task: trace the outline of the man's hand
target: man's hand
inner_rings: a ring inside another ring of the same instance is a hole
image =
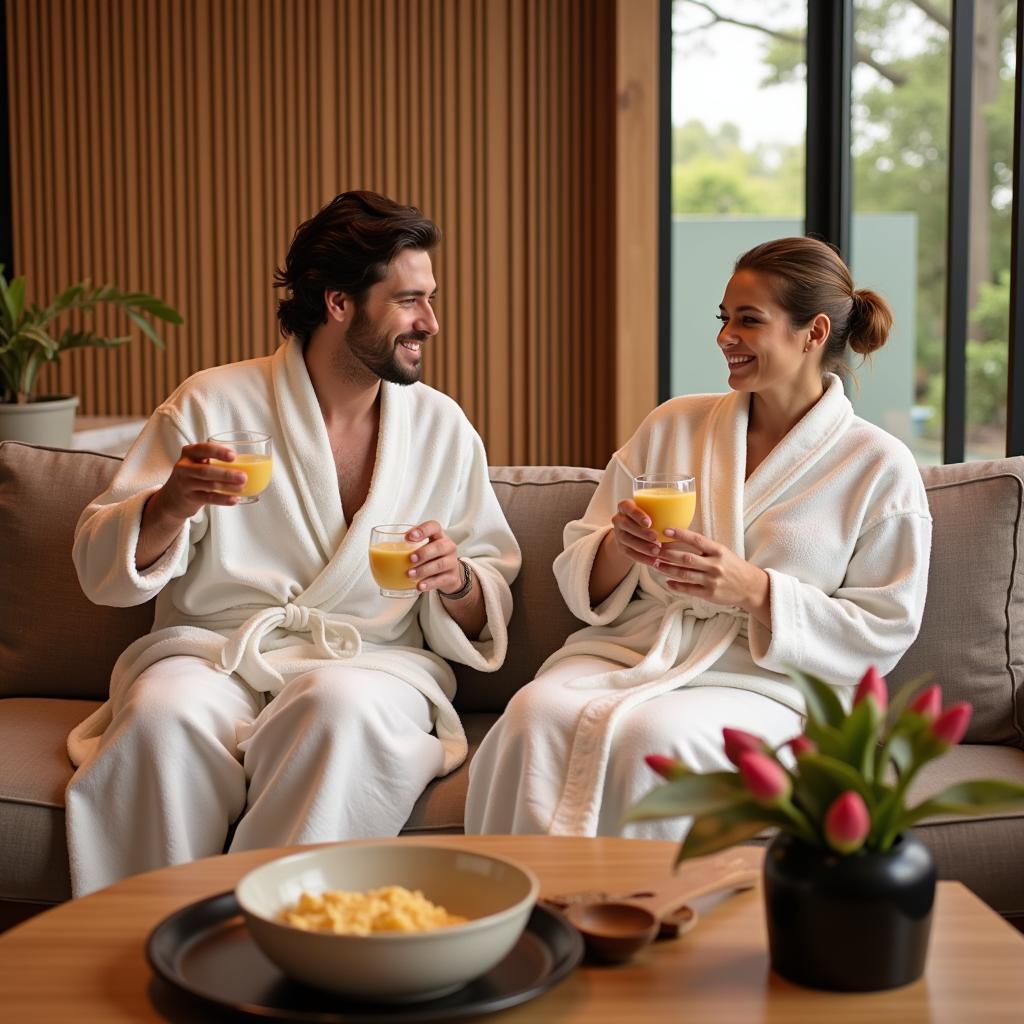
[[[210,458],[230,462],[235,460],[233,449],[209,442],[200,442],[184,446],[169,478],[151,500],[160,514],[183,522],[208,504],[231,506],[237,504],[237,496],[248,479],[245,473],[209,463]]]
[[[208,441],[184,446],[168,480],[147,500],[143,512],[136,552],[136,568],[141,571],[156,562],[166,551],[180,532],[184,523],[206,504],[232,506],[238,503],[238,495],[247,481],[246,473],[210,464],[208,460],[218,459],[228,462],[235,460],[235,453],[229,448]]]
[[[415,567],[407,573],[417,581],[417,590],[424,592],[432,590],[454,593],[463,587],[463,577],[461,565],[458,559],[456,545],[447,535],[438,522],[431,520],[416,526],[404,536],[407,541],[416,542],[427,538],[427,542],[409,556]]]

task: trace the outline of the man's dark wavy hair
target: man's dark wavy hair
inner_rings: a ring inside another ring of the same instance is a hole
[[[286,296],[278,301],[277,316],[282,336],[293,335],[306,344],[317,327],[327,321],[325,291],[341,290],[360,304],[371,286],[384,278],[389,263],[405,249],[432,250],[441,240],[441,230],[416,207],[401,205],[386,197],[370,191],[349,191],[338,195],[296,230],[282,268],[275,269],[274,287],[287,289]]]

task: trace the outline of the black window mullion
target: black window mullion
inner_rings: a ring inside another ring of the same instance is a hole
[[[966,349],[968,325],[970,173],[974,22],[974,0],[952,0],[951,57],[946,299],[943,441],[943,458],[946,463],[963,461],[965,453],[966,413]]]
[[[853,40],[853,0],[827,2],[808,2],[807,39],[807,119],[805,187],[805,232],[834,244],[846,261],[850,259],[851,213],[851,87]]]
[[[1011,267],[1009,357],[1007,405],[1006,455],[1024,455],[1024,300],[1021,290],[1024,286],[1024,179],[1024,49],[1024,14],[1018,6],[1016,29],[1016,61],[1014,103],[1012,205],[1011,228]]]

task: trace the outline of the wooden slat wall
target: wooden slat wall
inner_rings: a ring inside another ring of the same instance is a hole
[[[37,302],[82,276],[156,293],[183,311],[185,327],[163,331],[169,348],[162,354],[140,339],[116,353],[79,353],[42,381],[42,391],[79,393],[84,414],[146,414],[187,375],[208,365],[269,353],[277,344],[271,276],[299,222],[340,190],[368,187],[422,207],[446,232],[436,265],[442,333],[427,357],[426,382],[455,396],[484,436],[492,463],[604,464],[617,440],[616,248],[616,0],[7,0],[15,259]],[[124,324],[99,318],[100,326],[121,332]]]

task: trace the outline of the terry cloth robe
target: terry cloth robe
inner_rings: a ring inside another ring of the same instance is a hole
[[[178,655],[198,656],[241,678],[253,690],[276,694],[286,678],[338,659],[400,677],[423,694],[435,708],[435,729],[444,749],[443,774],[455,769],[467,756],[467,740],[452,703],[456,679],[446,659],[494,672],[505,660],[512,582],[520,565],[519,550],[490,485],[483,445],[455,401],[421,383],[406,387],[382,382],[379,439],[370,490],[362,509],[346,524],[328,435],[298,342],[292,339],[270,356],[202,371],[188,380],[156,410],[107,490],[83,511],[76,533],[73,557],[84,592],[95,603],[125,607],[156,598],[154,629],[125,650],[113,668],[109,701],[71,732],[67,745],[72,761],[80,767],[93,755],[113,713],[138,675],[159,660]],[[273,481],[256,503],[232,507],[206,506],[190,519],[159,561],[140,573],[134,563],[144,503],[166,480],[184,445],[238,428],[269,433],[274,443]],[[436,518],[480,579],[488,620],[479,640],[470,640],[448,614],[435,590],[411,600],[382,597],[369,571],[368,548],[373,525],[421,522]]]
[[[559,587],[572,613],[588,624],[542,665],[540,675],[566,657],[591,654],[622,666],[612,672],[584,677],[567,684],[581,690],[581,702],[565,781],[552,821],[552,833],[594,835],[615,724],[640,703],[685,686],[735,687],[761,694],[803,713],[802,698],[782,673],[790,665],[837,683],[845,699],[869,663],[888,672],[916,638],[924,610],[932,521],[919,471],[909,450],[891,435],[855,416],[838,377],[829,375],[824,395],[745,481],[748,394],[688,396],[669,401],[650,414],[630,441],[614,455],[584,517],[565,526],[563,551],[553,563]],[[593,562],[620,500],[631,496],[635,475],[682,471],[697,476],[697,513],[691,527],[766,570],[771,582],[771,630],[741,611],[669,591],[659,573],[635,564],[606,600],[591,608],[588,587]]]

